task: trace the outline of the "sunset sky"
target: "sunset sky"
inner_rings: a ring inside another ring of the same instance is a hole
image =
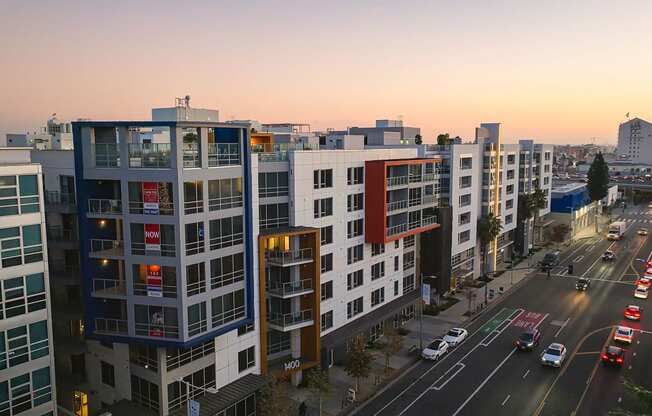
[[[427,142],[443,131],[469,139],[480,122],[502,121],[505,138],[533,138],[554,143],[615,141],[618,125],[628,113],[652,120],[652,1],[529,1],[408,1],[250,1],[47,1],[3,0],[0,15],[0,135],[37,128],[55,111],[60,119],[150,119],[150,107],[171,106],[175,96],[192,95],[192,106],[220,109],[222,119],[255,119],[265,122],[306,122],[317,128],[372,125],[374,119],[402,117],[407,125],[420,127]]]

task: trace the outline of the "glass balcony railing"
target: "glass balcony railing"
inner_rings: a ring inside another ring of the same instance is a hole
[[[168,143],[133,143],[129,145],[129,168],[170,168],[171,164],[171,145]]]
[[[169,298],[177,298],[177,285],[161,285],[161,289],[162,297]],[[148,285],[144,283],[134,283],[133,286],[134,295],[141,296],[148,296]]]
[[[135,322],[135,329],[136,335],[142,336],[146,336],[164,338],[179,338],[179,330],[178,326],[174,325],[157,324],[149,323],[141,323]]]
[[[65,241],[73,242],[78,240],[78,234],[76,228],[68,228],[61,226],[47,226],[47,236],[48,240],[60,242]]]
[[[270,282],[268,290],[270,294],[278,296],[287,297],[294,295],[299,295],[306,294],[306,292],[313,292],[313,286],[312,279],[303,279],[298,281],[282,283],[278,282]]]
[[[436,216],[428,216],[416,221],[412,221],[408,223],[399,224],[387,228],[387,232],[386,234],[388,237],[404,233],[410,230],[416,229],[421,227],[425,227],[434,224],[438,221]]]
[[[74,193],[70,193],[55,191],[44,191],[45,200],[46,204],[50,205],[51,204],[55,204],[68,205],[72,206],[76,205],[76,199]]]
[[[97,296],[108,295],[126,295],[126,286],[123,280],[108,279],[100,278],[93,278],[93,294]]]
[[[174,215],[174,202],[167,202],[159,201],[159,208],[158,215]],[[145,214],[144,203],[140,201],[129,201],[129,213],[134,214]],[[147,215],[153,215],[148,213]]]
[[[114,334],[128,334],[128,324],[126,320],[107,318],[95,318],[95,332],[98,332]]]
[[[311,309],[301,311],[292,313],[282,314],[278,313],[274,313],[270,314],[269,322],[270,324],[282,329],[288,329],[295,326],[303,324],[309,325],[313,323],[312,313]]]
[[[404,224],[400,224],[392,226],[387,228],[387,236],[391,236],[407,232],[408,228],[407,227],[407,223],[402,223]]]
[[[122,207],[120,199],[88,199],[88,213],[91,214],[122,214]]]
[[[394,177],[388,177],[387,180],[387,186],[390,187],[406,185],[408,184],[409,180],[408,176],[396,176]]]
[[[397,201],[389,202],[387,206],[387,211],[390,212],[398,210],[405,209],[408,207],[408,201],[406,200],[400,200],[402,201]]]
[[[131,242],[131,255],[159,255],[165,257],[174,257],[176,252],[176,248],[175,244],[168,244],[164,243],[160,244],[160,250],[146,250],[146,243],[135,242]]]
[[[100,256],[121,256],[124,254],[123,247],[123,240],[96,239],[90,239],[90,252],[95,255]]]
[[[267,259],[269,263],[281,266],[290,266],[296,264],[308,262],[313,261],[312,252],[312,248],[303,248],[305,249],[289,250],[279,250],[269,251],[266,253]]]
[[[184,144],[183,149],[183,168],[201,168],[201,156],[200,147],[195,144]]]
[[[209,167],[229,166],[234,165],[240,165],[240,147],[239,143],[208,143],[208,163]]]
[[[252,152],[257,153],[260,161],[267,162],[275,162],[288,160],[288,155],[289,151],[298,150],[296,151],[303,150],[305,151],[310,150],[319,150],[319,145],[313,145],[305,143],[277,143],[273,144],[260,144],[252,145]]]
[[[118,145],[114,143],[97,143],[91,146],[94,154],[95,166],[101,168],[114,168],[120,166],[120,158]]]

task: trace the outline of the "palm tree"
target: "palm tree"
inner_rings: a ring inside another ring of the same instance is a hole
[[[502,228],[501,220],[492,213],[494,212],[489,212],[489,214],[479,219],[477,226],[477,232],[481,245],[483,263],[482,270],[483,276],[486,272],[486,263],[487,265],[486,256],[488,251],[487,246],[498,237]]]
[[[547,197],[545,193],[541,188],[537,187],[533,193],[529,195],[529,204],[533,219],[533,245],[536,241],[536,225],[539,215],[539,210],[546,208],[547,204]]]

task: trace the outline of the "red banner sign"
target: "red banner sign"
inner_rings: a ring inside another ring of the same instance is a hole
[[[160,224],[144,224],[145,243],[145,247],[146,251],[160,251],[160,243],[161,239],[160,232]]]
[[[159,215],[159,205],[158,182],[142,182],[143,192],[143,213],[151,215]]]
[[[161,267],[158,265],[147,265],[147,295],[154,297],[162,297],[162,282]]]

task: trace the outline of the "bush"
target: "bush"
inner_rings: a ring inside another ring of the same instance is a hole
[[[410,332],[407,328],[403,327],[399,327],[397,330],[397,333],[400,335],[405,336],[409,334]]]
[[[423,309],[423,313],[424,315],[435,316],[439,314],[440,310],[440,308],[436,305],[424,305]]]

